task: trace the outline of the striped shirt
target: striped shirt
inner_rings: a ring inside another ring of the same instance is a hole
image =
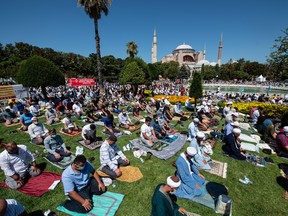
[[[25,207],[20,203],[17,200],[13,199],[6,199],[7,205],[7,206],[4,216],[17,216],[21,214],[25,211]]]
[[[105,140],[102,144],[100,150],[100,161],[101,165],[106,166],[106,165],[109,166],[110,169],[114,171],[118,168],[118,163],[117,159],[121,158],[122,159],[124,160],[126,157],[116,144],[111,145]]]

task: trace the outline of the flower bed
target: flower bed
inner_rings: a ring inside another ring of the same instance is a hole
[[[169,102],[174,104],[175,103],[179,101],[182,103],[185,103],[188,98],[189,100],[189,96],[184,96],[168,95],[170,96],[164,95],[155,95],[154,98],[155,100],[164,98],[168,97]],[[195,101],[193,97],[190,101],[190,103],[195,103],[193,102]]]
[[[239,112],[249,114],[251,109],[255,107],[261,107],[263,108],[263,112],[267,113],[268,116],[275,116],[280,117],[284,115],[284,114],[288,112],[288,107],[284,105],[272,104],[270,104],[262,102],[239,102],[237,103],[233,103],[232,107],[237,107]]]

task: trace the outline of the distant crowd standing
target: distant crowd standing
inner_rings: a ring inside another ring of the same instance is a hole
[[[53,127],[49,130],[39,121],[39,117],[45,115],[45,124],[50,125],[57,123],[62,123],[62,132],[68,134],[81,131],[81,136],[85,145],[90,145],[97,141],[96,132],[98,128],[93,124],[100,121],[104,124],[102,132],[109,136],[102,144],[100,148],[100,170],[113,179],[122,176],[120,166],[128,166],[131,162],[117,145],[117,134],[121,132],[119,128],[126,130],[132,129],[136,127],[135,121],[146,120],[140,127],[139,136],[144,145],[151,147],[171,132],[171,121],[176,118],[179,125],[183,126],[183,121],[189,121],[187,131],[187,138],[190,144],[179,156],[175,163],[176,171],[174,176],[169,176],[164,184],[160,184],[156,187],[152,200],[152,215],[184,215],[188,211],[178,206],[174,196],[190,199],[201,194],[206,179],[198,170],[211,170],[211,160],[213,142],[219,139],[223,141],[222,151],[233,159],[246,160],[246,152],[241,146],[240,135],[243,131],[240,124],[244,115],[238,112],[233,105],[233,101],[242,101],[246,102],[255,101],[286,106],[286,100],[276,95],[271,96],[254,94],[222,94],[220,90],[216,92],[206,92],[197,107],[190,103],[191,98],[187,99],[183,107],[180,101],[172,105],[169,100],[169,95],[187,95],[188,91],[184,84],[175,83],[168,80],[160,81],[154,81],[150,87],[139,87],[138,92],[132,85],[120,85],[116,83],[104,82],[104,95],[100,95],[100,90],[98,86],[88,87],[69,87],[63,86],[47,88],[47,99],[38,88],[29,88],[29,99],[9,100],[7,106],[2,108],[2,118],[8,126],[20,122],[19,130],[27,131],[33,144],[43,145],[47,152],[47,158],[52,162],[59,162],[72,154],[66,147],[64,140]],[[64,192],[70,199],[64,202],[63,206],[69,210],[80,213],[88,213],[93,207],[92,196],[104,193],[108,190],[93,165],[87,160],[85,156],[80,154],[73,161],[62,173]],[[5,181],[8,187],[15,189],[22,187],[31,176],[42,175],[33,155],[25,145],[18,145],[12,141],[2,145],[5,149],[0,155],[0,165],[5,175]],[[280,113],[281,117],[271,116],[259,107],[254,107],[250,112],[249,123],[261,134],[262,138],[279,156],[288,158],[288,114]],[[8,210],[11,203],[16,203],[17,215],[27,215],[25,208],[16,201],[3,198],[0,202],[0,216],[12,210]],[[145,90],[151,90],[153,95],[159,94],[166,95],[162,99],[146,98]],[[84,119],[87,124],[82,129],[78,126],[75,117],[80,120]],[[225,107],[221,110],[217,105],[218,100],[225,102]],[[206,139],[205,131],[211,131],[212,139]],[[218,128],[222,117],[224,124],[223,128]],[[117,115],[118,121],[114,120]],[[196,112],[192,112],[195,108]]]

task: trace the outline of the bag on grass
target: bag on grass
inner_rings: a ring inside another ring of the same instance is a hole
[[[226,195],[220,195],[218,198],[215,210],[216,213],[224,214],[222,215],[226,216],[231,216],[232,214],[232,200]]]

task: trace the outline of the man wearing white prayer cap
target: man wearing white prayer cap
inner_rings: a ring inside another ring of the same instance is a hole
[[[188,138],[190,141],[196,138],[197,131],[198,133],[199,131],[198,126],[199,120],[198,118],[194,118],[192,122],[189,124],[188,129],[189,138]]]
[[[279,130],[281,131],[277,134],[276,139],[276,151],[277,155],[283,157],[288,158],[288,126],[286,126],[282,129]]]
[[[200,169],[206,170],[210,170],[211,168],[212,167],[208,164],[212,161],[208,154],[205,153],[203,149],[203,141],[205,137],[205,134],[202,132],[197,132],[196,137],[196,142],[192,142],[191,140],[190,146],[194,147],[195,148],[197,152],[195,156],[193,157],[192,162]]]
[[[188,199],[201,195],[201,188],[205,182],[205,179],[203,175],[199,173],[198,169],[197,168],[193,163],[194,162],[190,159],[193,159],[197,153],[196,149],[194,147],[188,146],[185,152],[182,152],[176,161],[176,169],[177,167],[176,176],[181,180],[181,184],[177,190],[176,189],[175,195],[182,198],[188,198]]]
[[[152,210],[151,215],[154,216],[158,216],[162,215],[169,216],[177,216],[184,215],[188,212],[183,208],[178,206],[176,202],[176,198],[173,194],[181,184],[182,183],[178,177],[174,176],[168,176],[166,184],[159,184],[156,188],[153,195],[152,200]]]
[[[236,128],[238,128],[240,126],[239,122],[235,121],[236,122],[230,122],[224,126],[224,141],[232,132],[233,134],[233,129]]]
[[[233,158],[239,160],[246,160],[246,157],[245,152],[241,147],[241,143],[239,137],[241,133],[241,130],[238,128],[234,128],[232,133],[226,137],[225,141],[225,145],[222,146],[222,150],[228,155]]]

